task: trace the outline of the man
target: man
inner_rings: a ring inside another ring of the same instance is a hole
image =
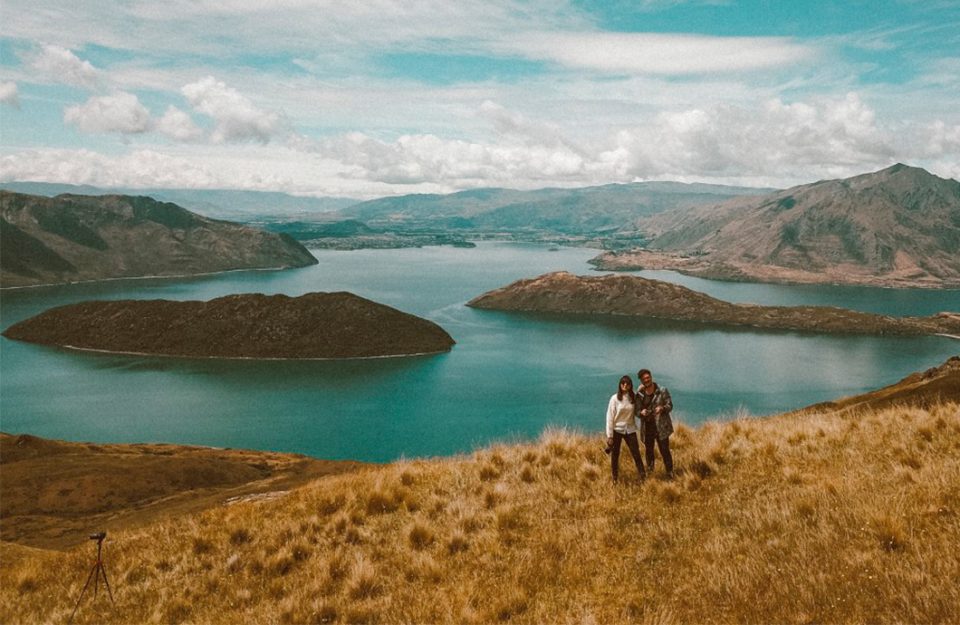
[[[648,471],[652,474],[655,462],[654,447],[655,441],[665,466],[667,478],[672,480],[673,474],[673,464],[672,457],[669,447],[669,437],[674,431],[670,414],[673,407],[671,396],[667,388],[659,386],[654,382],[650,370],[642,369],[637,373],[641,386],[637,396],[636,408],[641,420],[640,437],[644,441]]]

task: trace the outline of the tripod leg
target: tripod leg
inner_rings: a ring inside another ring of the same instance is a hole
[[[111,603],[115,603],[109,583],[107,576],[105,565],[101,563],[99,567],[102,573],[106,588],[107,588]]]
[[[94,576],[94,585],[93,600],[95,601],[97,597],[98,592],[99,580],[99,569],[101,565],[99,559],[94,567],[95,571]]]
[[[79,606],[83,596],[87,589],[97,570],[97,565],[94,565],[79,596],[74,609],[67,623],[71,623]]]

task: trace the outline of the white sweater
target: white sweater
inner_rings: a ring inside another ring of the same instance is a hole
[[[627,398],[629,397],[625,394],[623,400],[619,400],[615,392],[611,397],[608,406],[606,417],[606,434],[607,438],[611,438],[614,431],[624,434],[629,434],[637,431],[636,423],[634,413],[634,403]]]

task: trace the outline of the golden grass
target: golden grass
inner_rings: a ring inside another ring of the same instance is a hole
[[[113,609],[103,595],[82,605],[76,623],[489,623],[956,623],[960,605],[960,404],[948,403],[926,408],[897,408],[744,419],[678,430],[672,441],[678,472],[674,482],[652,479],[632,485],[633,463],[621,457],[621,485],[613,486],[599,438],[550,429],[534,444],[494,446],[464,457],[399,462],[367,471],[323,478],[280,499],[237,504],[108,536],[104,552],[117,603]],[[91,564],[92,544],[44,557],[4,546],[0,588],[0,623],[65,623]]]

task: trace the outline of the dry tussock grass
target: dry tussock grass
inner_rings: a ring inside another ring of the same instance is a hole
[[[242,503],[138,530],[110,534],[105,555],[117,602],[114,609],[101,597],[82,606],[76,622],[211,623],[545,623],[776,623],[952,622],[960,610],[960,405],[946,403],[932,408],[796,415],[679,428],[672,442],[678,469],[676,480],[649,479],[643,484],[612,484],[599,438],[550,429],[534,444],[492,447],[460,458],[404,461],[365,472],[324,478],[279,500]],[[92,562],[89,545],[43,558],[29,552],[4,563],[0,579],[0,621],[7,623],[65,622]],[[629,458],[621,458],[624,483],[633,475]]]

